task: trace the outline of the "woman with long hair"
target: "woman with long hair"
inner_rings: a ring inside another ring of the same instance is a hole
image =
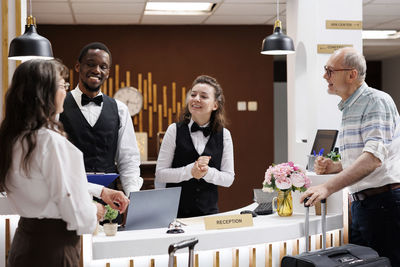
[[[189,92],[186,106],[182,113],[180,122],[172,124],[168,127],[162,142],[158,157],[156,171],[156,187],[182,187],[181,195],[178,213],[178,217],[192,217],[218,213],[218,186],[230,187],[234,180],[233,142],[229,130],[225,128],[226,121],[224,107],[225,100],[221,86],[214,78],[206,75],[201,75],[195,79]]]
[[[99,214],[104,214],[103,207],[99,204],[94,204],[89,194],[82,153],[65,138],[62,126],[57,120],[57,115],[63,111],[63,104],[67,87],[65,80],[68,70],[64,65],[55,60],[29,60],[18,66],[13,76],[11,85],[6,95],[5,106],[5,116],[0,127],[0,188],[1,192],[5,191],[11,205],[21,217],[13,241],[8,260],[8,266],[78,266],[80,254],[80,235],[94,233]]]

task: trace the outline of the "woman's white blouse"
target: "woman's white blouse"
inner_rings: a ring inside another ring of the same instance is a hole
[[[160,149],[157,161],[155,180],[155,184],[156,188],[165,187],[165,183],[177,183],[188,180],[192,178],[191,171],[194,165],[194,162],[183,167],[177,168],[171,168],[176,146],[176,124],[172,123],[168,128],[163,139]],[[209,168],[207,174],[202,178],[206,181],[213,184],[221,186],[228,187],[234,182],[234,162],[232,138],[229,130],[225,128],[223,130],[223,151],[221,163],[221,169],[220,171],[212,167]],[[190,135],[196,150],[200,155],[202,154],[210,137],[211,136],[205,137],[201,131],[194,132],[190,132]],[[188,125],[189,129],[193,123],[192,119]]]
[[[58,218],[64,220],[67,224],[67,230],[76,230],[78,235],[93,233],[97,223],[97,219],[96,214],[97,210],[88,191],[88,184],[84,167],[83,154],[63,136],[49,129],[43,128],[38,131],[36,148],[33,150],[28,170],[26,174],[22,167],[22,162],[23,148],[21,140],[17,141],[14,147],[12,163],[7,180],[7,184],[8,189],[7,196],[11,204],[18,214],[24,217],[31,218]]]

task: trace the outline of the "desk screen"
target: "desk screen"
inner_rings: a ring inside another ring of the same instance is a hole
[[[336,142],[338,131],[336,130],[323,130],[319,129],[317,131],[313,146],[311,152],[312,155],[315,152],[317,155],[322,148],[324,149],[323,155],[325,156],[334,149]]]

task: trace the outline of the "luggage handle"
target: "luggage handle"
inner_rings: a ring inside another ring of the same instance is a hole
[[[322,199],[321,202],[321,213],[322,217],[321,219],[322,239],[322,249],[325,250],[326,248],[326,199]],[[306,252],[309,252],[310,245],[309,234],[309,205],[306,204],[310,198],[306,197],[303,202],[306,209],[305,220],[305,232],[306,248]]]
[[[177,243],[171,244],[168,249],[169,257],[169,267],[173,267],[174,265],[174,253],[179,249],[181,249],[187,247],[189,248],[189,253],[188,266],[192,267],[193,266],[194,250],[194,246],[198,243],[198,239],[196,238],[192,238],[190,239],[181,241]]]
[[[344,254],[351,254],[351,252],[347,249],[342,249],[340,247],[336,248],[337,249],[330,251],[332,250],[328,250],[323,254],[329,257],[332,257]]]

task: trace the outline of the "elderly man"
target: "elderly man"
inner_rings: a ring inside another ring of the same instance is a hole
[[[340,96],[342,99],[338,106],[342,113],[342,120],[339,138],[340,152],[342,156],[342,161],[337,163],[326,158],[320,157],[315,161],[315,171],[319,174],[337,173],[333,178],[323,184],[311,187],[303,194],[300,201],[303,202],[306,197],[310,198],[307,202],[310,206],[347,186],[352,202],[351,208],[352,220],[350,242],[374,248],[382,256],[389,257],[393,266],[400,266],[400,175],[399,126],[399,115],[393,100],[388,94],[369,87],[364,81],[366,74],[366,63],[364,57],[352,48],[344,48],[337,51],[331,56],[326,65],[324,77],[328,83],[328,93]]]

